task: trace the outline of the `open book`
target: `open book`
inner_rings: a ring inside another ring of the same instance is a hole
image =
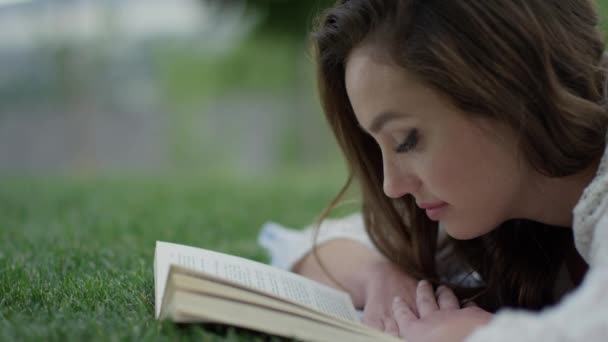
[[[257,262],[230,255],[178,244],[157,241],[154,262],[155,300],[156,318],[184,323],[209,322],[241,327],[276,335],[312,341],[398,341],[398,339],[361,324],[349,295],[301,276]]]

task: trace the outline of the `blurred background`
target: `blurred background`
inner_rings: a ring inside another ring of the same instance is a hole
[[[343,162],[318,104],[312,59],[307,44],[307,35],[314,15],[333,1],[261,0],[0,0],[0,152],[0,175],[67,175],[92,176],[112,174],[159,175],[182,173],[196,175],[228,173],[237,177],[255,177],[290,170],[311,170],[322,175],[343,173]]]

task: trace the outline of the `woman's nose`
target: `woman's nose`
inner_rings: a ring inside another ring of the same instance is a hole
[[[395,166],[385,162],[384,169],[383,190],[386,195],[391,198],[399,198],[409,194],[415,194],[421,184],[420,179],[409,170],[404,170],[404,168]]]

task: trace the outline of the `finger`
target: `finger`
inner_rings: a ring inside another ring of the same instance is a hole
[[[418,318],[413,312],[410,308],[400,297],[396,297],[393,303],[393,316],[396,323],[398,327],[399,336],[406,336],[409,324],[418,320]]]
[[[393,316],[397,322],[402,321],[402,322],[418,320],[419,318],[413,311],[405,301],[400,297],[395,297],[393,301],[392,307],[393,311]]]
[[[397,323],[394,318],[395,317],[386,317],[382,319],[384,326],[384,331],[389,334],[393,336],[399,337],[399,328]]]
[[[435,311],[439,309],[435,295],[431,285],[428,281],[423,280],[418,283],[416,294],[416,302],[418,310],[419,317],[422,318]]]
[[[436,294],[437,302],[440,310],[456,310],[460,308],[459,302],[457,298],[451,289],[446,286],[442,285],[437,288]]]
[[[464,308],[473,307],[478,307],[478,305],[473,301],[470,301],[466,302],[463,306]]]
[[[377,315],[373,315],[371,314],[367,311],[365,311],[362,323],[366,325],[381,331],[385,330],[384,329],[384,324],[381,318]]]

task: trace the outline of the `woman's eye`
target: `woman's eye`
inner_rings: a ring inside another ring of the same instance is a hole
[[[417,129],[412,129],[409,133],[405,139],[401,144],[397,146],[396,151],[398,153],[403,153],[408,152],[416,147],[419,138],[418,137],[418,133]]]

